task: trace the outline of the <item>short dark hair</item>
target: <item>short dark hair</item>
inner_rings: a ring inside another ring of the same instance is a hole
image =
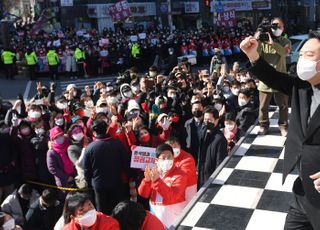
[[[20,186],[18,190],[18,192],[19,194],[30,195],[32,194],[32,189],[31,185],[28,184],[24,184]]]
[[[167,151],[169,151],[173,154],[171,155],[174,155],[173,150],[171,146],[167,144],[163,144],[159,145],[156,149],[156,156],[158,159],[162,152],[169,150]]]
[[[278,20],[279,21],[283,23],[281,24],[285,24],[283,19],[280,17],[276,17],[272,18],[271,22],[275,21],[273,20]]]
[[[58,194],[57,190],[49,188],[44,190],[43,189],[41,196],[42,200],[47,204],[51,206],[53,206],[56,202],[58,199]]]
[[[234,121],[236,120],[236,114],[233,112],[229,112],[225,114],[225,120],[229,120]]]
[[[320,42],[320,33],[316,31],[310,31],[309,34],[309,39],[314,38],[319,40]]]
[[[204,115],[206,113],[208,113],[212,114],[215,119],[218,119],[219,118],[219,114],[218,110],[211,106],[207,107],[204,111]]]
[[[72,217],[74,215],[76,210],[80,207],[83,206],[86,201],[91,201],[91,198],[89,194],[82,192],[70,192],[67,196],[65,200],[63,212],[63,215],[65,224],[69,223],[71,219],[71,215]]]
[[[180,142],[178,138],[174,136],[170,137],[165,143],[167,144],[178,143],[180,145],[181,145]]]
[[[145,218],[146,216],[146,212],[144,208],[141,204],[132,201],[126,200],[128,201],[123,201],[118,204],[113,210],[112,213],[112,217],[113,217],[119,222],[120,226],[121,229],[140,230],[142,226]]]
[[[244,88],[246,89],[242,89],[239,91],[239,95],[240,93],[245,95],[246,97],[250,98],[251,96],[250,89]]]
[[[107,126],[107,124],[102,120],[96,119],[92,124],[90,128],[91,130],[96,132],[99,136],[100,135],[106,134]]]

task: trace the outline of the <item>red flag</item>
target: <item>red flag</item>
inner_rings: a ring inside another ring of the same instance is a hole
[[[128,17],[132,15],[128,2],[125,0],[123,0],[116,3],[110,7],[108,9],[109,14],[114,22],[126,20],[125,19]]]

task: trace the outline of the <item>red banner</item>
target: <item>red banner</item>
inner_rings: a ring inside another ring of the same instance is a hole
[[[114,22],[118,21],[122,21],[124,20],[131,15],[131,11],[128,2],[125,0],[123,0],[116,3],[108,9],[109,14]]]
[[[229,10],[231,11],[226,11],[217,13],[217,26],[232,27],[236,26],[236,21],[235,10]]]

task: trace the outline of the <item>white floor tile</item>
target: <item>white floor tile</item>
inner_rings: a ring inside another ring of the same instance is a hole
[[[270,125],[268,126],[273,127],[279,127],[278,123],[278,119],[269,119]]]
[[[246,228],[246,230],[258,230],[256,229],[263,230],[283,230],[285,222],[286,217],[286,213],[279,212],[275,212],[262,210],[255,210]]]
[[[264,172],[273,172],[275,166],[278,160],[279,159],[263,157],[249,156],[244,156],[239,162],[235,168],[236,169],[246,170]]]
[[[194,227],[207,208],[210,204],[208,203],[201,202],[197,202],[195,205],[188,214],[181,224],[181,225],[185,226]]]
[[[225,185],[218,191],[218,192],[211,202],[213,204],[229,206],[253,209],[257,206],[258,202],[260,199],[263,192],[263,189],[254,188],[241,186]]]
[[[280,155],[279,159],[284,159],[284,156],[285,148],[283,148]]]
[[[268,115],[270,119],[274,114],[275,112],[273,110],[272,112],[268,112]]]
[[[257,136],[253,142],[252,144],[255,145],[274,146],[277,147],[283,147],[286,139],[286,137],[271,135],[266,135],[264,136]]]
[[[260,130],[260,126],[258,125],[254,127],[250,133],[251,134],[258,134],[259,130]]]
[[[212,183],[214,184],[218,184],[223,185],[227,180],[231,174],[234,170],[235,169],[227,168],[223,168],[216,178],[214,180]]]
[[[245,143],[241,144],[237,150],[233,155],[241,156],[245,155],[245,154],[249,148],[250,148],[251,144],[250,144]]]
[[[289,174],[286,179],[284,184],[282,186],[282,174],[280,173],[272,173],[266,185],[265,189],[272,190],[288,192],[292,192],[292,187],[294,182],[298,175],[295,175]]]

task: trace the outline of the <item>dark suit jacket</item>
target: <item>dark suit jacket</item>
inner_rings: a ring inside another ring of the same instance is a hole
[[[313,91],[311,85],[306,81],[304,81],[296,77],[291,77],[286,74],[278,72],[261,58],[249,69],[252,74],[272,88],[280,91],[288,95],[292,95],[291,105],[292,109],[288,133],[285,150],[283,173],[283,183],[287,176],[294,168],[297,164],[300,174],[300,179],[302,182],[302,187],[300,188],[312,205],[320,209],[320,193],[318,193],[314,187],[313,180],[308,177],[311,175],[320,171],[320,105],[312,116],[309,121],[310,112],[311,98]]]

